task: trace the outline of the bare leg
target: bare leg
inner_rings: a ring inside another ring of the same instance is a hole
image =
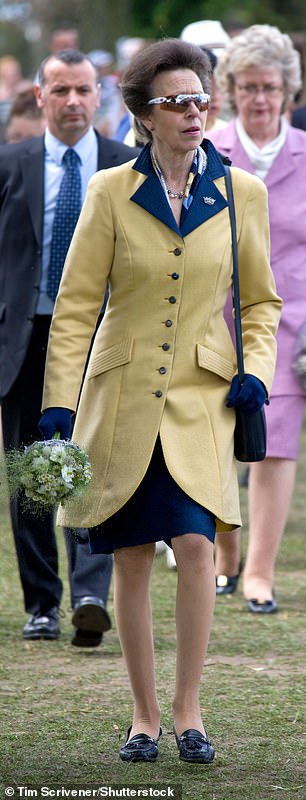
[[[250,468],[249,489],[249,542],[244,574],[244,594],[247,599],[256,599],[261,602],[272,599],[275,561],[288,516],[295,482],[296,462],[288,459],[266,458],[263,462],[253,463]]]
[[[156,694],[151,606],[149,594],[150,575],[155,554],[155,543],[139,546],[119,549],[114,552],[115,612],[118,632],[122,650],[126,663],[134,699],[134,712],[132,728],[129,738],[139,733],[145,733],[157,739],[160,725],[160,712]]]
[[[241,528],[227,533],[219,533],[216,537],[215,560],[215,575],[224,575],[232,577],[238,575],[240,566],[241,554],[240,556],[241,538]]]
[[[215,584],[213,554],[213,545],[205,536],[197,534],[187,534],[171,539],[177,564],[178,579],[176,613],[177,637],[177,655],[176,684],[173,708],[175,731],[179,735],[188,728],[194,728],[204,733],[199,701],[199,691],[204,662],[207,650],[213,614],[215,598]]]

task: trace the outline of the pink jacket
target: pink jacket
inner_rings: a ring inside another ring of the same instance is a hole
[[[278,293],[283,298],[283,308],[277,338],[278,350],[276,370],[271,395],[305,394],[292,372],[292,350],[298,330],[306,318],[306,132],[289,126],[286,142],[274,162],[264,181],[268,190],[271,243],[271,264],[275,279]],[[237,166],[254,174],[255,171],[236,134],[235,120],[232,120],[226,127],[206,134],[220,152],[230,158],[233,166]]]

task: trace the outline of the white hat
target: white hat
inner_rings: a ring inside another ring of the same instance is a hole
[[[108,66],[113,63],[113,57],[111,53],[107,51],[103,50],[92,50],[87,54],[89,58],[96,68],[100,68]]]
[[[116,57],[117,65],[119,69],[125,69],[130,63],[133,57],[145,46],[146,40],[140,37],[127,37],[123,36],[116,40],[115,49],[116,47]]]
[[[187,25],[181,32],[180,37],[182,40],[202,47],[206,47],[212,50],[217,56],[223,48],[227,46],[230,41],[230,38],[219,21],[215,20],[201,20]]]

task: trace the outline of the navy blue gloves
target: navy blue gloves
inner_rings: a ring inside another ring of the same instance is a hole
[[[45,410],[42,415],[39,422],[38,427],[43,439],[45,440],[52,439],[55,433],[59,433],[61,439],[68,439],[71,437],[72,427],[72,414],[69,409],[58,407],[52,407]]]
[[[238,375],[235,375],[232,381],[230,390],[226,399],[226,406],[238,408],[245,412],[250,413],[257,411],[262,407],[265,402],[268,404],[267,392],[263,383],[257,378],[250,374],[246,374],[243,382],[241,385]]]

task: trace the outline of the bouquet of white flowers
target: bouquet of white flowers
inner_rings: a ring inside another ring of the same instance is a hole
[[[46,441],[37,441],[22,450],[9,451],[6,455],[9,490],[11,497],[19,497],[25,506],[40,513],[51,509],[54,505],[63,504],[69,499],[83,494],[92,476],[90,461],[84,450],[70,441],[54,438]]]

